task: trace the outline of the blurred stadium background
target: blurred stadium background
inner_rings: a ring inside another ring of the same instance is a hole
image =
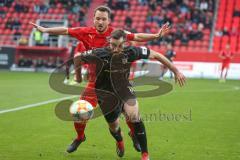
[[[240,70],[240,0],[107,0],[0,0],[0,160],[25,159],[81,159],[85,160],[96,159],[112,160],[116,159],[114,143],[107,130],[107,126],[103,118],[91,121],[87,129],[87,136],[89,140],[82,145],[77,152],[68,156],[64,152],[67,145],[75,135],[72,123],[64,122],[56,118],[54,114],[54,107],[57,101],[66,96],[52,91],[48,85],[49,72],[67,60],[77,41],[67,36],[58,36],[42,34],[32,27],[28,22],[32,22],[49,27],[58,26],[75,27],[92,25],[93,11],[98,5],[106,4],[113,10],[111,26],[118,28],[123,28],[132,32],[157,33],[161,25],[168,21],[171,25],[171,32],[166,36],[158,40],[142,44],[165,54],[167,44],[171,43],[177,54],[174,63],[189,78],[187,87],[180,89],[176,86],[174,91],[167,95],[156,98],[140,99],[141,111],[145,115],[161,112],[167,115],[186,114],[191,114],[192,119],[183,120],[179,122],[173,119],[166,119],[146,124],[149,140],[150,155],[153,160],[166,159],[200,159],[236,160],[240,158],[240,144],[239,137],[240,129],[239,106],[240,86],[239,82]],[[231,61],[228,77],[227,83],[219,83],[214,79],[219,78],[221,66],[221,60],[218,55],[223,51],[228,43],[235,56]],[[127,153],[124,159],[139,159],[137,154],[132,148],[130,139],[126,136]],[[123,127],[125,134],[127,134],[127,128]]]
[[[41,25],[50,27],[57,26],[76,27],[81,26],[91,26],[93,17],[94,8],[101,4],[106,4],[113,10],[111,26],[118,28],[123,28],[132,32],[136,32],[157,33],[161,25],[167,22],[171,24],[172,28],[170,34],[161,39],[143,44],[162,53],[166,52],[166,43],[172,43],[177,54],[175,61],[177,66],[189,77],[200,77],[215,78],[219,77],[220,63],[219,53],[225,49],[226,44],[230,44],[231,51],[235,54],[230,69],[228,77],[230,78],[239,79],[240,71],[240,66],[236,63],[240,63],[240,1],[238,0],[148,0],[115,0],[74,0],[70,1],[64,0],[51,0],[47,1],[43,0],[30,1],[18,0],[1,0],[0,5],[0,41],[1,49],[0,68],[8,68],[12,67],[12,70],[19,70],[19,68],[24,68],[31,71],[37,68],[53,68],[65,61],[75,41],[76,40],[65,36],[58,36],[50,35],[46,33],[42,34],[32,27],[28,22],[33,22]]]

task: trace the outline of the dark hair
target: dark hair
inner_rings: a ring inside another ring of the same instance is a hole
[[[114,30],[111,34],[111,38],[117,39],[117,40],[121,38],[122,36],[125,40],[126,39],[126,35],[125,31],[121,29],[116,29],[118,30]]]
[[[97,11],[103,12],[107,12],[108,14],[109,19],[111,16],[111,9],[109,7],[103,5],[99,6],[94,10],[94,17]]]

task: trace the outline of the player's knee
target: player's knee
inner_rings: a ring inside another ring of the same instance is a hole
[[[125,116],[127,120],[127,121],[132,122],[139,122],[140,121],[140,117],[138,112],[130,112],[126,113],[126,116]]]
[[[74,121],[74,123],[81,124],[85,124],[89,121],[85,120],[82,120],[84,121]]]
[[[126,104],[130,106],[134,106],[138,104],[137,103],[136,99],[128,99],[126,102]]]
[[[108,123],[109,125],[110,130],[113,132],[117,132],[120,126],[119,123],[119,119],[115,120],[114,122],[110,123]]]

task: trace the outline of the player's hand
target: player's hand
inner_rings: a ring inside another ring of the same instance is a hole
[[[160,29],[158,33],[157,34],[157,38],[163,37],[164,36],[169,33],[170,29],[169,23],[165,23]]]
[[[32,22],[28,22],[35,27],[35,28],[41,32],[46,32],[46,29],[48,28],[43,27]]]
[[[181,87],[185,85],[186,81],[186,80],[185,76],[180,72],[176,72],[178,73],[175,73],[175,82],[178,83]]]

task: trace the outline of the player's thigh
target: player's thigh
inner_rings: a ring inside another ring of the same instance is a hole
[[[80,97],[80,99],[85,100],[92,104],[93,107],[95,108],[97,105],[97,98],[95,90],[95,88],[94,84],[92,84],[88,83],[86,87],[82,93]]]
[[[139,110],[138,101],[135,99],[131,99],[130,101],[132,102],[125,102],[124,105],[124,114],[127,119],[127,120],[132,121],[138,121],[140,117]]]
[[[105,120],[106,120],[110,127],[113,126],[117,126],[119,123],[119,118],[122,112],[122,106],[118,106],[114,108],[115,109],[109,112],[110,113],[104,114],[104,116]]]

